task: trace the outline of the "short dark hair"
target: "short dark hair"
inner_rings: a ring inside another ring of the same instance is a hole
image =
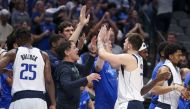
[[[158,46],[158,47],[157,51],[160,57],[161,57],[161,52],[164,51],[164,50],[168,43],[166,42],[161,42]]]
[[[134,49],[138,51],[142,45],[143,41],[142,36],[140,34],[136,33],[130,33],[128,34],[127,34],[126,38],[127,36],[128,40],[131,44],[133,48]]]
[[[165,58],[168,59],[169,59],[169,55],[171,55],[175,53],[179,50],[182,50],[181,46],[177,44],[173,43],[175,44],[169,44],[165,47],[164,54]]]
[[[17,46],[22,46],[26,44],[27,43],[31,43],[31,32],[25,28],[20,28],[15,31],[16,43],[19,45]]]
[[[74,41],[69,40],[69,41],[62,42],[56,51],[58,55],[59,59],[61,59],[61,60],[66,56],[65,51],[70,49],[73,42]]]
[[[57,41],[61,39],[62,37],[62,36],[58,34],[54,34],[50,36],[49,39],[49,43],[50,47],[52,47],[52,43]]]
[[[69,21],[65,21],[61,23],[58,27],[57,32],[60,33],[58,32],[63,32],[63,30],[67,27],[73,26],[71,22]]]
[[[7,38],[6,42],[7,48],[8,51],[14,48],[14,43],[16,43],[15,31],[13,31]]]

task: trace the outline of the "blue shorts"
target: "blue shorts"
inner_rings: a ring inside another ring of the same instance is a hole
[[[157,104],[151,103],[150,102],[149,109],[155,109],[155,108]]]

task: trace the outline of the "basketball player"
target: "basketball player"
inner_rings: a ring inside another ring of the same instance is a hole
[[[108,32],[106,26],[103,26],[100,31],[98,35],[98,53],[101,58],[115,64],[121,65],[124,67],[122,67],[118,77],[119,78],[118,85],[118,95],[115,106],[115,109],[144,109],[143,103],[142,103],[144,100],[142,96],[143,95],[149,91],[157,82],[163,79],[167,79],[170,76],[169,73],[164,73],[164,75],[160,75],[154,80],[145,86],[143,88],[143,62],[142,58],[138,53],[138,51],[141,46],[143,41],[140,35],[135,33],[133,33],[127,34],[127,39],[125,40],[124,47],[124,51],[128,53],[126,53],[115,55],[110,53],[105,50],[103,43],[103,38],[107,36],[109,36],[110,32],[109,30]]]
[[[53,81],[51,75],[51,71],[50,64],[48,56],[45,52],[43,52],[36,48],[33,48],[31,44],[31,33],[25,29],[18,29],[15,34],[16,39],[16,43],[20,46],[18,49],[14,49],[8,52],[7,53],[0,61],[0,70],[2,70],[8,63],[13,62],[13,78],[12,93],[13,99],[9,109],[47,109],[47,105],[44,99],[44,95],[45,89],[46,87],[51,100],[51,104],[50,109],[55,109],[56,105],[55,98],[55,94]]]
[[[180,72],[179,67],[177,67],[178,64],[182,55],[181,47],[179,45],[175,44],[170,44],[168,45],[167,45],[164,52],[164,56],[166,59],[162,67],[159,68],[158,73],[159,74],[163,73],[164,72],[171,72],[171,76],[172,75],[170,79],[166,81],[165,80],[158,82],[158,84],[152,89],[152,93],[159,95],[158,104],[157,104],[155,109],[177,109],[178,104],[178,100],[181,92],[183,96],[185,94],[184,87],[183,88]]]

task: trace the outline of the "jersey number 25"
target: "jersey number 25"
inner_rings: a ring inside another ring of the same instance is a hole
[[[24,63],[20,65],[22,66],[20,67],[24,67],[24,68],[20,73],[20,79],[29,80],[34,80],[36,77],[36,71],[34,71],[34,68],[38,67],[34,64],[28,64]],[[27,75],[32,75],[30,76],[25,76]],[[27,74],[30,73],[32,74]]]

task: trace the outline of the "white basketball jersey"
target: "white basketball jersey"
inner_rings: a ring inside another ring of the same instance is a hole
[[[44,60],[41,53],[39,49],[35,48],[19,47],[17,51],[17,52],[13,67],[13,82],[12,91],[12,95],[17,92],[19,91],[28,90],[41,91],[45,92],[45,88],[44,73],[44,67],[45,65]]]
[[[179,96],[180,96],[180,92],[176,91],[173,91],[169,92],[165,94],[159,95],[159,97],[158,101],[164,103],[171,105],[171,109],[177,109]],[[165,66],[169,67],[170,70],[173,77],[173,79],[172,83],[178,84],[182,85],[182,82],[180,72],[178,67],[175,68],[172,63],[168,60],[166,60],[164,64]],[[163,85],[164,86],[168,86],[168,81],[165,81]]]
[[[137,55],[134,56],[137,58],[138,66],[135,70],[130,72],[125,69],[123,74],[121,70],[120,70],[119,74],[118,87],[118,95],[115,106],[115,109],[127,109],[128,101],[134,100],[143,101],[144,101],[143,95],[142,97],[140,93],[140,92],[143,86],[143,60],[141,56]]]

